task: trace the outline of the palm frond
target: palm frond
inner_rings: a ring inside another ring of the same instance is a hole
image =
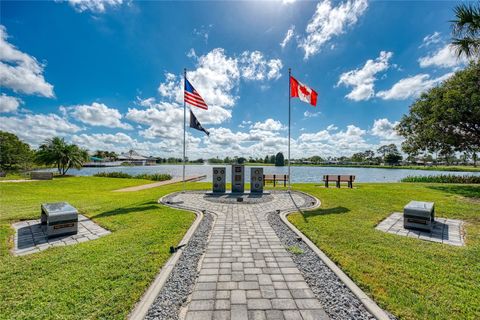
[[[454,11],[456,19],[451,21],[452,25],[452,44],[454,47],[458,57],[465,55],[468,58],[480,58],[480,1],[476,4],[462,4],[455,7]]]
[[[472,57],[479,56],[480,54],[480,39],[475,39],[470,37],[466,37],[464,38],[453,38],[452,41],[452,46],[454,47],[456,55],[459,57],[463,56],[463,55],[468,58],[468,57]]]

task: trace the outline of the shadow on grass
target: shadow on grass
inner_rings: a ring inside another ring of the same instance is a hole
[[[428,188],[435,190],[441,191],[452,194],[459,195],[465,197],[479,199],[480,201],[480,185],[478,186],[466,185],[465,186],[461,185],[443,185],[441,186],[428,186]]]
[[[126,214],[140,212],[156,209],[160,208],[157,203],[153,201],[149,201],[149,202],[142,203],[136,206],[125,207],[121,208],[117,208],[109,211],[103,212],[91,217],[92,218],[98,218],[111,216],[116,215]]]
[[[341,206],[337,206],[337,207],[325,209],[318,209],[311,211],[303,212],[304,219],[305,218],[306,218],[324,215],[339,214],[347,213],[351,210],[349,209]]]

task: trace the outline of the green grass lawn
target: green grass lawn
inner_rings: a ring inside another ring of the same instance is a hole
[[[327,189],[312,185],[295,185],[295,189],[301,190],[317,196],[322,202],[321,208],[314,211],[290,215],[289,219],[336,263],[363,289],[375,299],[380,306],[402,319],[480,319],[480,185],[453,185],[393,183],[391,184],[358,184],[356,189]],[[376,225],[394,211],[401,212],[404,205],[413,199],[423,201],[435,201],[436,216],[466,220],[467,247],[455,247],[384,233],[373,229]]]
[[[0,319],[121,319],[126,317],[161,267],[170,256],[168,249],[179,242],[195,218],[193,213],[172,209],[155,203],[161,196],[181,189],[181,184],[128,193],[115,193],[110,190],[151,182],[146,180],[87,177],[67,177],[48,181],[21,183],[0,183]],[[288,217],[385,309],[404,319],[480,319],[480,185],[459,185],[394,183],[388,184],[358,184],[356,189],[327,189],[309,184],[295,185],[295,188],[315,195],[322,200],[322,207],[315,211]],[[84,214],[113,232],[106,237],[73,246],[59,247],[24,257],[12,257],[8,251],[11,246],[11,222],[38,218],[40,203],[67,200]],[[462,219],[467,222],[467,247],[459,248],[392,235],[374,230],[375,225],[394,211],[400,211],[410,199],[436,201],[437,216]],[[188,183],[188,189],[207,189],[210,183]]]
[[[20,183],[0,183],[0,319],[121,319],[126,317],[170,255],[168,247],[179,242],[196,217],[193,213],[168,208],[156,203],[161,196],[182,189],[180,184],[129,193],[116,193],[111,190],[152,182],[144,180],[85,177],[57,178],[51,181]],[[9,240],[13,234],[10,224],[15,221],[39,218],[40,203],[67,200],[81,212],[113,233],[93,241],[65,247],[58,247],[24,257],[12,257],[8,251],[12,244]],[[192,184],[188,188],[201,188],[202,184]]]

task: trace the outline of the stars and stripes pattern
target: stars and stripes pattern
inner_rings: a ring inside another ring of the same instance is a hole
[[[206,110],[208,110],[208,106],[203,99],[187,79],[185,77],[185,81],[184,100],[185,102],[193,106]]]

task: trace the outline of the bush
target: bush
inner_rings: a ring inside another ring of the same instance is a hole
[[[95,174],[94,175],[94,176],[99,177],[119,178],[132,178],[134,177],[129,174],[121,172],[100,172]]]
[[[164,181],[172,179],[172,176],[169,174],[160,174],[156,173],[158,174],[144,174],[136,175],[135,178],[139,179],[143,179],[157,181]]]
[[[164,181],[172,179],[172,176],[169,174],[158,174],[160,173],[152,174],[141,174],[133,176],[129,174],[122,172],[100,172],[95,174],[94,175],[94,176],[99,177],[120,178],[137,179],[141,179],[157,181]]]
[[[435,176],[431,175],[429,176],[408,176],[402,179],[401,182],[407,182],[430,183],[452,183],[473,184],[480,184],[480,176],[466,175],[462,176],[452,175],[437,175]]]

